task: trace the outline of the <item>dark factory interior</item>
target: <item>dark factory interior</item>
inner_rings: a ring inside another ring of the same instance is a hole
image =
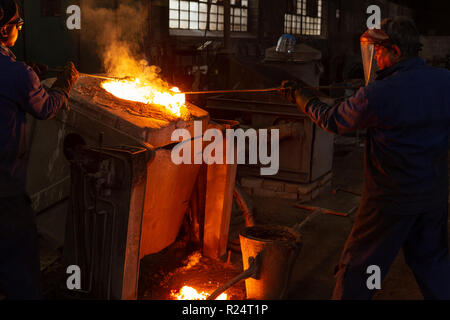
[[[345,300],[450,300],[450,281],[448,197],[448,135],[450,119],[450,4],[444,0],[18,0],[0,0],[0,123],[0,238],[0,300]],[[9,256],[12,249],[27,255],[21,265]],[[31,272],[34,253],[39,252],[40,275]],[[7,31],[18,29],[18,39],[11,45]]]

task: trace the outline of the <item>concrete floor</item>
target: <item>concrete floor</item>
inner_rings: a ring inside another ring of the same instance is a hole
[[[339,259],[340,254],[352,226],[352,218],[327,215],[321,215],[303,229],[303,246],[294,269],[287,296],[288,299],[330,299],[334,286],[333,270]],[[38,217],[38,224],[41,234],[41,258],[46,298],[51,299],[61,299],[60,292],[64,282],[65,273],[58,265],[64,238],[63,226],[67,209],[67,202],[63,202]],[[324,190],[318,198],[308,204],[342,212],[346,212],[359,204],[359,197],[351,194],[343,193],[333,194],[331,189],[340,186],[360,193],[362,182],[363,158],[363,148],[354,146],[345,152],[337,152],[334,161],[332,186]],[[262,198],[252,198],[256,222],[263,224],[277,224],[291,226],[303,220],[310,213],[293,207],[296,201]],[[411,272],[404,262],[403,256],[400,252],[383,284],[382,289],[375,295],[375,299],[423,299]],[[239,254],[233,254],[237,274],[242,270],[242,260]],[[235,237],[242,225],[233,225],[230,231],[230,237]]]

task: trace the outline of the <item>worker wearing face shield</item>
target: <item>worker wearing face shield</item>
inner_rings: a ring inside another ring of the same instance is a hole
[[[371,290],[367,285],[369,267],[378,266],[384,279],[399,250],[403,249],[406,262],[412,270],[425,299],[450,299],[450,265],[448,239],[448,148],[450,117],[450,71],[429,67],[418,55],[420,48],[419,35],[413,22],[406,18],[384,19],[380,29],[367,30],[361,38],[361,45],[366,85],[345,101],[333,106],[325,105],[311,92],[296,83],[284,81],[282,94],[290,101],[294,103],[319,126],[325,130],[337,134],[346,134],[365,129],[367,133],[365,144],[363,192],[352,230],[345,244],[335,276],[336,284],[332,299],[371,299],[376,290]]]
[[[0,157],[0,292],[6,295],[6,299],[42,299],[40,280],[40,268],[38,248],[38,239],[35,221],[35,214],[31,207],[31,202],[25,191],[25,181],[28,153],[26,118],[27,113],[38,119],[44,120],[54,117],[61,108],[67,104],[70,91],[79,74],[71,63],[67,65],[50,90],[46,90],[42,87],[37,74],[32,68],[24,63],[17,61],[10,48],[14,46],[25,21],[20,17],[17,4],[12,0],[0,0]],[[39,72],[37,65],[35,70]]]

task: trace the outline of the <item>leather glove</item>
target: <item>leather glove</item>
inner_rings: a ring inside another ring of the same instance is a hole
[[[41,79],[47,74],[48,70],[48,66],[43,64],[39,64],[34,62],[27,62],[26,64],[32,68],[33,70],[38,76]]]
[[[299,83],[295,81],[286,80],[282,82],[281,87],[281,94],[291,103],[296,104],[296,101],[295,92],[301,88]]]
[[[57,79],[51,88],[52,90],[56,90],[61,92],[65,94],[68,99],[70,94],[70,93],[74,84],[75,84],[79,77],[79,74],[77,70],[72,62],[69,62],[64,68],[64,70],[58,74]]]
[[[298,105],[300,109],[304,112],[308,103],[315,99],[318,99],[316,95],[311,92],[307,89],[301,86],[298,82],[293,81],[289,81],[285,80],[287,81],[283,81],[281,87],[284,90],[281,90],[281,94],[290,102]]]

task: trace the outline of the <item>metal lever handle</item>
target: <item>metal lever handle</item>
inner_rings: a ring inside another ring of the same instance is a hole
[[[253,276],[257,276],[259,272],[261,263],[261,252],[255,257],[257,258],[251,257],[249,257],[249,268],[234,278],[224,285],[215,290],[207,299],[208,300],[215,300],[218,296],[229,288],[234,285],[240,281],[248,278]]]

